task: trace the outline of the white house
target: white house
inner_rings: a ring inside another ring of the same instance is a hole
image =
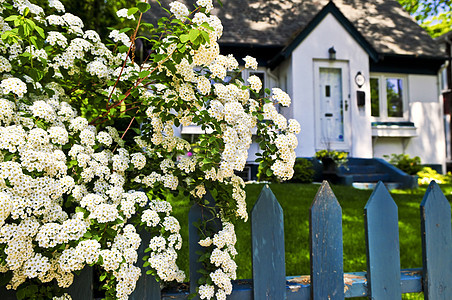
[[[440,88],[442,92],[444,108],[445,129],[446,135],[446,152],[447,164],[448,170],[452,169],[452,66],[451,62],[452,52],[452,31],[441,36],[436,39],[440,46],[440,49],[448,59],[447,63],[445,65],[440,74]]]
[[[444,172],[446,161],[446,151],[442,101],[438,75],[445,60],[433,40],[403,9],[396,0],[289,0],[222,0],[223,6],[214,12],[223,21],[224,33],[219,42],[222,54],[232,53],[238,58],[251,55],[257,58],[261,66],[259,70],[251,72],[261,77],[267,88],[277,86],[287,91],[293,100],[290,108],[280,108],[285,117],[298,119],[302,127],[296,152],[298,157],[311,157],[320,149],[342,150],[348,152],[351,157],[366,158],[381,157],[386,154],[406,153],[412,156],[420,156],[423,163],[432,165]],[[250,163],[254,158],[255,145],[250,154]],[[191,1],[182,1],[189,5]]]

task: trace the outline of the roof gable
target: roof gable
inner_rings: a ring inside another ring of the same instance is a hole
[[[323,20],[328,14],[332,14],[343,27],[368,54],[372,60],[377,61],[378,59],[378,53],[372,46],[358,31],[348,19],[346,18],[332,1],[330,1],[306,26],[296,37],[292,42],[281,51],[279,55],[274,58],[270,63],[270,66],[276,64],[282,60],[289,57],[291,54],[303,41]]]

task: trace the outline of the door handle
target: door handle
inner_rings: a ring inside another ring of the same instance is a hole
[[[325,113],[325,117],[333,117],[333,114],[331,113]]]

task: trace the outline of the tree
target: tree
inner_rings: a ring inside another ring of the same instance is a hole
[[[452,30],[452,0],[399,0],[399,2],[418,22],[432,37],[437,37]]]

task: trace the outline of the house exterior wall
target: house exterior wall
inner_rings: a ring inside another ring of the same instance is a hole
[[[408,82],[407,85],[408,89],[409,121],[414,123],[416,130],[416,136],[410,137],[374,137],[374,157],[381,157],[395,153],[405,153],[411,156],[419,156],[423,164],[428,164],[441,165],[445,171],[446,155],[446,151],[444,127],[443,112],[443,105],[440,97],[438,77],[429,75],[407,75]]]
[[[349,142],[349,147],[350,156],[368,158],[372,157],[372,147],[370,113],[369,61],[369,57],[350,34],[345,30],[335,17],[329,14],[322,21],[293,52],[290,58],[290,67],[286,67],[292,82],[290,94],[292,98],[292,106],[291,110],[293,117],[301,123],[301,132],[298,137],[299,145],[296,150],[297,156],[308,157],[313,156],[318,150],[327,148],[319,144],[318,139],[316,141],[316,129],[320,126],[318,116],[314,113],[316,108],[315,101],[317,89],[314,85],[315,80],[314,75],[316,62],[331,62],[331,66],[335,67],[335,61],[328,61],[328,49],[334,45],[336,52],[336,61],[346,63],[348,66],[345,71],[349,80],[346,84],[348,91],[348,110],[350,125],[351,138]],[[365,103],[364,107],[358,107],[356,96],[358,89],[366,92]],[[355,76],[360,71],[366,79],[365,83],[360,89],[354,82]]]

